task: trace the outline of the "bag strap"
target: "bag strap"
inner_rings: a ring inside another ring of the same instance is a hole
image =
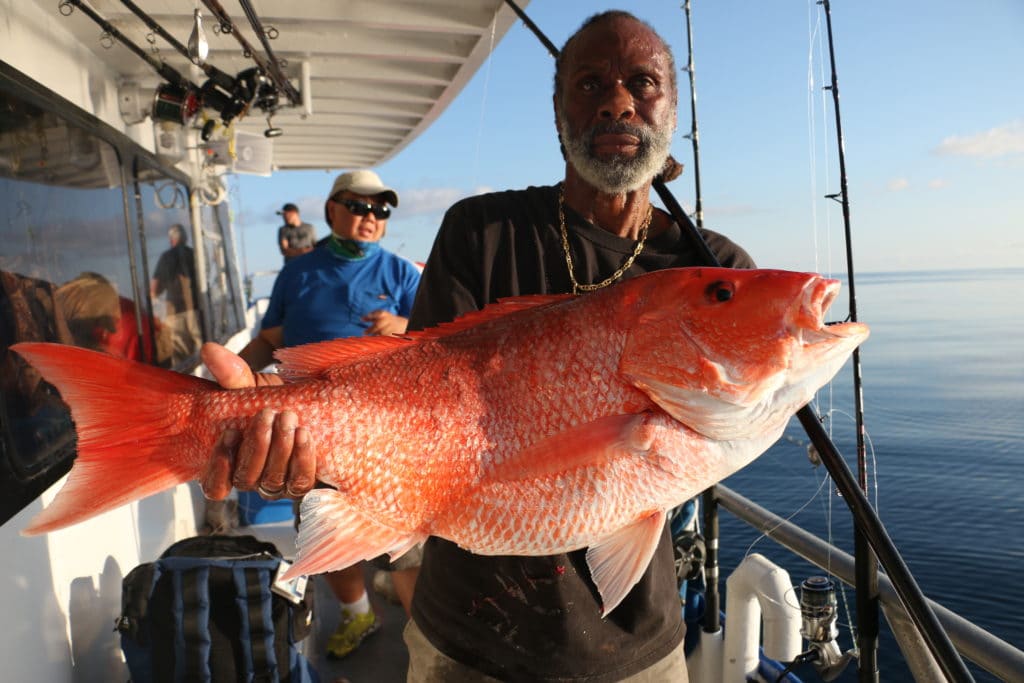
[[[240,627],[239,635],[245,668],[244,681],[254,683],[279,683],[272,604],[271,581],[279,563],[279,558],[234,560],[175,557],[157,560],[153,581],[154,586],[161,573],[171,573],[173,596],[172,612],[175,626],[174,654],[175,658],[175,683],[210,683],[211,677],[209,658],[212,644],[209,629],[210,608],[209,573],[212,567],[228,568],[232,574]]]
[[[275,631],[272,612],[272,595],[270,589],[272,578],[269,566],[254,566],[250,563],[236,563],[233,569],[236,592],[236,603],[239,610],[242,648],[248,663],[248,671],[252,672],[252,681],[278,683],[279,675],[275,647]]]

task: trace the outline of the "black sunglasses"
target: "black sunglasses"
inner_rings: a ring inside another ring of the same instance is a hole
[[[371,212],[379,220],[386,220],[391,215],[391,208],[385,204],[378,204],[343,198],[335,201],[345,206],[349,212],[356,216],[365,216]]]

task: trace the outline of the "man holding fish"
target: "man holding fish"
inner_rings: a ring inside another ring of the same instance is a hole
[[[672,217],[651,205],[649,197],[653,178],[676,165],[669,153],[677,122],[676,70],[670,48],[651,26],[624,12],[609,12],[590,18],[565,44],[557,61],[553,102],[557,129],[566,160],[565,180],[557,185],[473,197],[457,203],[447,213],[426,266],[410,321],[410,330],[441,324],[507,296],[590,292],[650,271],[701,264],[699,258]],[[432,535],[426,543],[406,637],[410,652],[409,681],[579,680],[596,681],[685,681],[684,633],[669,535],[663,524],[655,533],[656,550],[634,585],[610,613],[591,573],[586,549],[545,556],[472,554],[450,541]],[[295,498],[310,492],[317,474],[310,434],[291,413],[266,410],[243,431],[223,438],[201,480],[209,498],[225,497],[232,486],[245,490],[282,488]],[[251,374],[245,364],[221,347],[209,344],[202,350],[205,363],[224,387],[239,388],[278,381],[277,377]],[[753,260],[739,247],[719,234],[704,230],[704,239],[726,267],[753,268]],[[578,397],[567,394],[560,399],[570,406]]]
[[[591,18],[565,45],[556,63],[554,112],[566,162],[566,179],[559,185],[473,197],[450,208],[428,261],[411,319],[412,329],[436,325],[506,296],[588,291],[647,271],[699,264],[699,258],[669,215],[651,205],[649,198],[653,178],[673,163],[669,154],[677,122],[676,70],[670,48],[650,26],[627,14],[611,12]],[[611,616],[603,617],[582,560],[585,551],[546,557],[474,556],[449,541],[432,536],[426,545],[406,639],[410,646],[410,681],[489,680],[685,680],[682,623],[669,535],[666,529],[644,575]],[[286,412],[272,417],[269,412],[245,434],[237,450],[233,434],[208,472],[205,490],[210,497],[224,496],[230,487],[279,489],[286,481],[290,494],[302,496],[314,482],[313,455],[305,449],[309,437]],[[253,381],[242,365],[207,346],[203,359],[225,387],[242,387]],[[704,238],[727,267],[754,267],[747,253],[724,237],[706,230]],[[234,480],[229,480],[231,452],[235,454]]]

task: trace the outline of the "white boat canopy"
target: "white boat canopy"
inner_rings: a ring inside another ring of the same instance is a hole
[[[373,167],[394,156],[433,123],[471,78],[517,17],[502,0],[247,0],[218,2],[206,0],[28,0],[41,18],[37,30],[68,32],[84,58],[97,61],[109,70],[102,80],[118,82],[118,107],[125,124],[137,123],[156,107],[173,108],[177,101],[174,87],[165,89],[162,100],[154,94],[169,83],[156,67],[162,62],[198,87],[208,81],[210,73],[195,64],[172,43],[187,47],[194,32],[197,9],[208,48],[205,64],[233,78],[257,65],[242,43],[265,65],[269,63],[267,44],[298,101],[292,103],[279,86],[279,106],[272,116],[254,104],[226,122],[207,107],[186,124],[195,127],[207,124],[210,141],[234,136],[270,142],[257,145],[260,153],[271,151],[268,170]],[[212,9],[223,11],[235,27],[228,33]],[[263,30],[263,39],[254,31],[253,18]],[[126,45],[126,41],[142,49],[148,58]]]

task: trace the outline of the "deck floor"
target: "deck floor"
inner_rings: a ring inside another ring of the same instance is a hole
[[[318,672],[321,683],[334,683],[342,680],[351,683],[405,683],[408,664],[408,653],[401,635],[407,621],[404,610],[368,589],[370,601],[381,623],[381,629],[363,642],[357,650],[342,660],[330,660],[325,655],[324,648],[329,637],[337,626],[339,615],[338,604],[325,581],[320,577],[315,577],[314,631],[303,645],[303,650]],[[372,569],[367,570],[367,587],[372,586]]]

